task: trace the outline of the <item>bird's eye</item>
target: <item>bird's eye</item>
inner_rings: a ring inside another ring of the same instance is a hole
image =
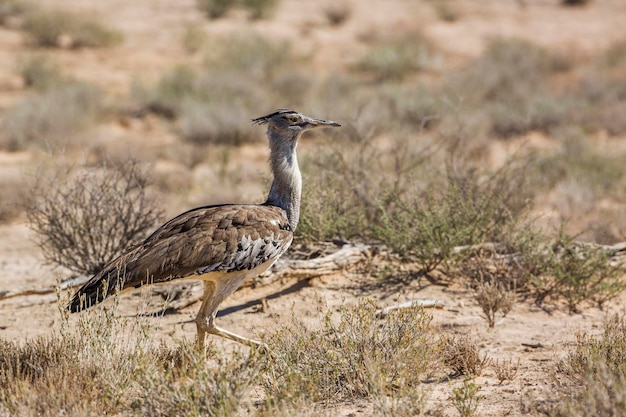
[[[289,117],[288,115],[288,118],[291,123],[295,123],[299,122],[300,118],[294,115],[290,115]]]

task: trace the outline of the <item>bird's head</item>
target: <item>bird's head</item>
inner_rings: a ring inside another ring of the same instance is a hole
[[[272,128],[279,131],[283,131],[286,133],[300,133],[306,130],[321,127],[341,127],[339,123],[333,121],[317,119],[309,117],[295,111],[288,109],[280,109],[272,113],[252,120],[252,124],[259,125],[267,124],[268,128]]]

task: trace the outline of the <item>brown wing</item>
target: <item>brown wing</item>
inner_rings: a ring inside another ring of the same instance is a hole
[[[290,245],[293,236],[284,210],[273,206],[245,205],[223,205],[198,208],[182,214],[164,224],[141,244],[136,246],[110,263],[100,272],[94,276],[75,293],[68,307],[71,311],[79,311],[103,300],[114,293],[116,289],[138,287],[144,284],[164,282],[197,274],[203,274],[214,271],[228,271],[249,270],[269,260],[278,258]]]

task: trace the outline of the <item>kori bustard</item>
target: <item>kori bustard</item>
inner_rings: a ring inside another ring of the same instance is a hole
[[[296,153],[298,140],[304,131],[315,128],[341,126],[336,122],[312,118],[288,109],[280,109],[272,113],[252,120],[255,125],[267,125],[273,181],[266,201],[259,205],[229,204],[200,207],[183,213],[164,224],[144,241],[105,266],[74,294],[68,306],[69,311],[77,312],[96,304],[120,290],[136,288],[146,284],[161,283],[179,279],[198,279],[204,282],[203,300],[196,318],[198,347],[203,348],[207,332],[246,344],[259,346],[260,342],[233,333],[218,327],[214,322],[220,303],[237,289],[245,278],[257,275],[270,267],[289,247],[299,220],[301,189],[301,178]]]

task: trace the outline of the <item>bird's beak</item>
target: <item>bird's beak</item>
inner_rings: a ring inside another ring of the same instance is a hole
[[[306,122],[309,126],[309,128],[326,127],[341,127],[341,124],[338,123],[334,121],[317,119],[311,118],[307,118]]]

